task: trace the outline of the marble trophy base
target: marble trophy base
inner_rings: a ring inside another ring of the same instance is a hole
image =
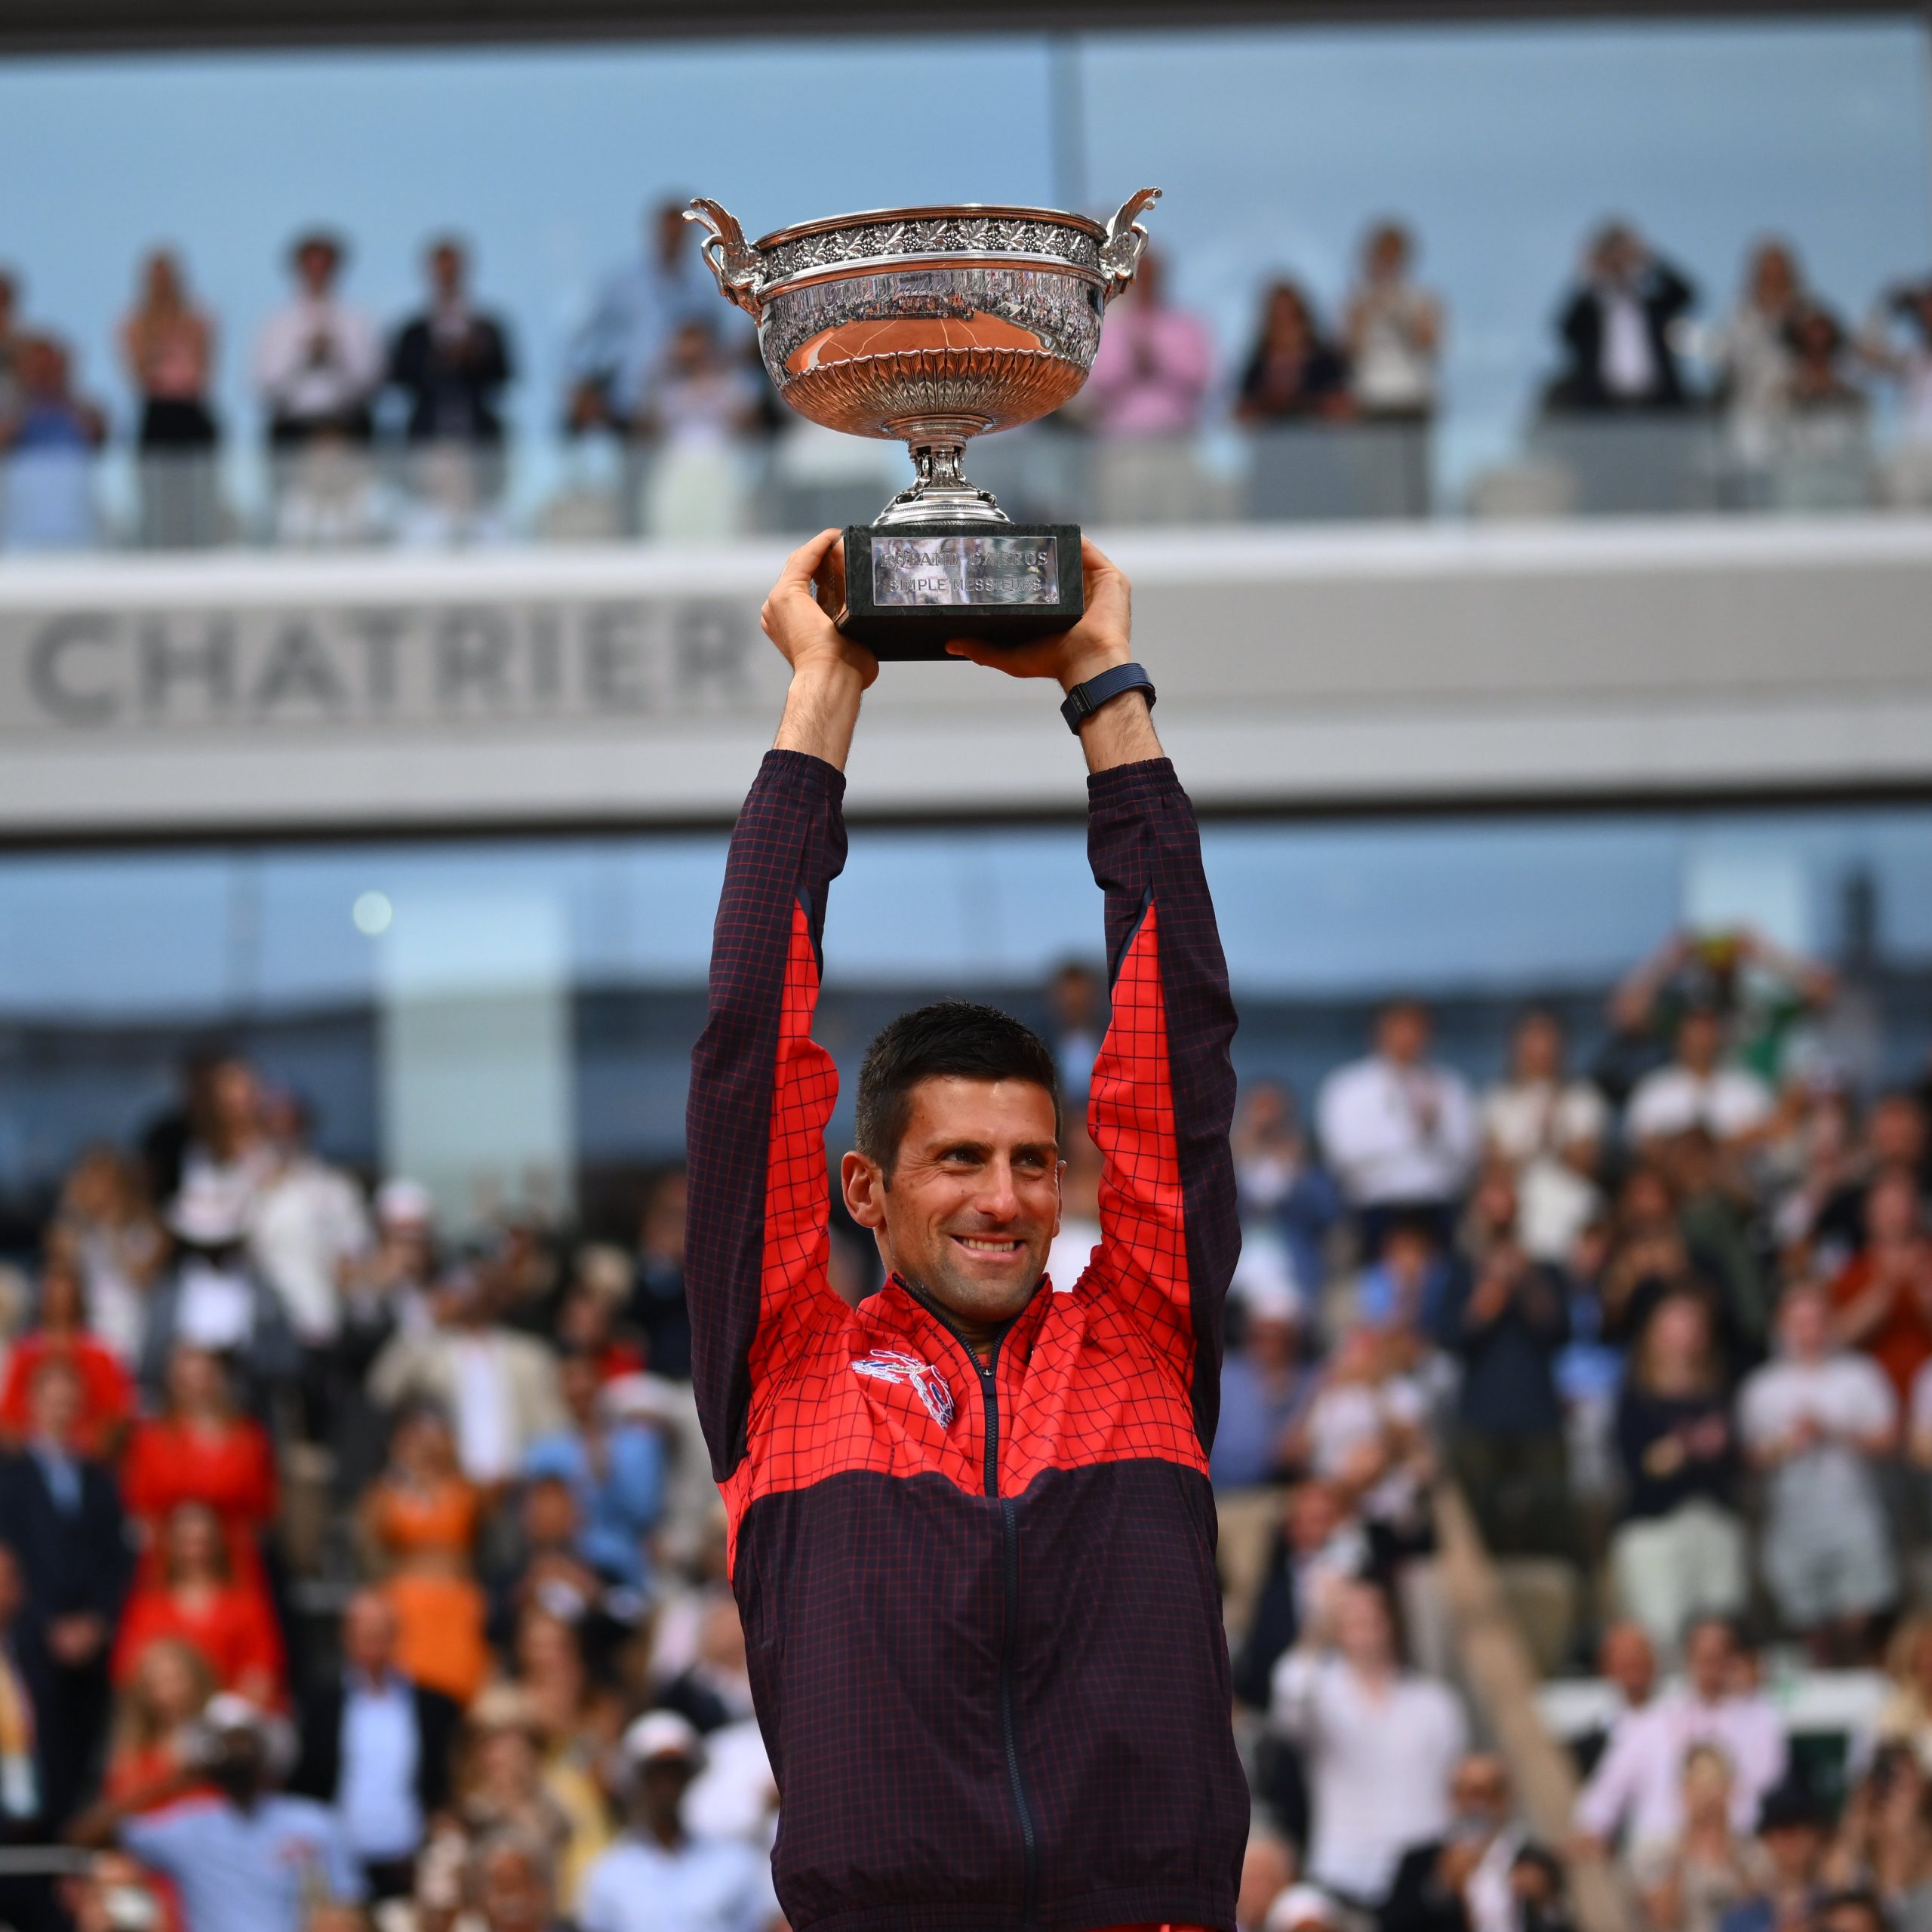
[[[993,647],[1016,646],[1067,629],[1084,613],[1079,530],[1072,525],[992,522],[983,519],[905,525],[851,526],[843,534],[846,605],[835,620],[838,629],[884,662],[945,659],[947,641],[968,635]]]

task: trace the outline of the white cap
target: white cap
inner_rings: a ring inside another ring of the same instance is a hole
[[[676,1387],[665,1378],[645,1372],[633,1372],[615,1378],[602,1386],[598,1395],[599,1407],[610,1421],[660,1424],[672,1427],[678,1422],[683,1407]]]
[[[1333,1929],[1338,1924],[1334,1903],[1321,1889],[1309,1884],[1297,1884],[1279,1894],[1271,1905],[1263,1921],[1263,1932],[1297,1932],[1297,1928],[1311,1925]]]
[[[384,1183],[377,1192],[374,1204],[377,1219],[384,1225],[428,1225],[433,1219],[432,1201],[427,1189],[419,1183],[405,1178],[395,1178]]]
[[[702,1765],[705,1753],[700,1735],[687,1718],[674,1711],[657,1709],[648,1712],[635,1721],[623,1734],[620,1747],[626,1761],[634,1767],[640,1767],[652,1761],[672,1757],[684,1760],[695,1770]]]
[[[214,1740],[223,1734],[239,1730],[251,1731],[260,1743],[265,1763],[272,1777],[285,1776],[295,1760],[295,1739],[288,1722],[238,1694],[223,1692],[210,1699],[194,1727],[205,1755]]]

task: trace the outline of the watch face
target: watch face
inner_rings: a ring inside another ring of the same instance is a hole
[[[878,607],[1055,605],[1060,601],[1059,539],[1053,535],[875,536],[872,544],[873,602]]]

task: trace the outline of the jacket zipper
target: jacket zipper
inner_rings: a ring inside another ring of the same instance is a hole
[[[1038,1850],[1032,1811],[1020,1762],[1014,1712],[1014,1653],[1017,1647],[1019,1575],[1016,1503],[999,1495],[997,1463],[1000,1422],[996,1377],[998,1360],[1008,1330],[1003,1329],[994,1339],[985,1364],[944,1315],[921,1294],[914,1295],[957,1341],[978,1378],[982,1392],[986,1438],[983,1469],[983,1494],[999,1504],[1001,1542],[1002,1624],[999,1669],[999,1701],[1003,1746],[1015,1807],[1022,1835],[1023,1863],[1023,1921],[1030,1926],[1035,1918],[1038,1886]]]

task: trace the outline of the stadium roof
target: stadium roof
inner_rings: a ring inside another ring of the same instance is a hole
[[[734,38],[743,35],[817,36],[840,33],[1103,29],[1180,25],[1423,23],[1487,20],[1655,19],[1857,13],[1897,15],[1926,13],[1932,0],[1856,0],[1850,8],[1822,0],[1703,0],[1689,9],[1672,0],[975,0],[967,8],[921,8],[903,0],[825,0],[808,9],[780,0],[0,0],[0,53],[114,53],[136,48],[468,42],[639,37]]]

